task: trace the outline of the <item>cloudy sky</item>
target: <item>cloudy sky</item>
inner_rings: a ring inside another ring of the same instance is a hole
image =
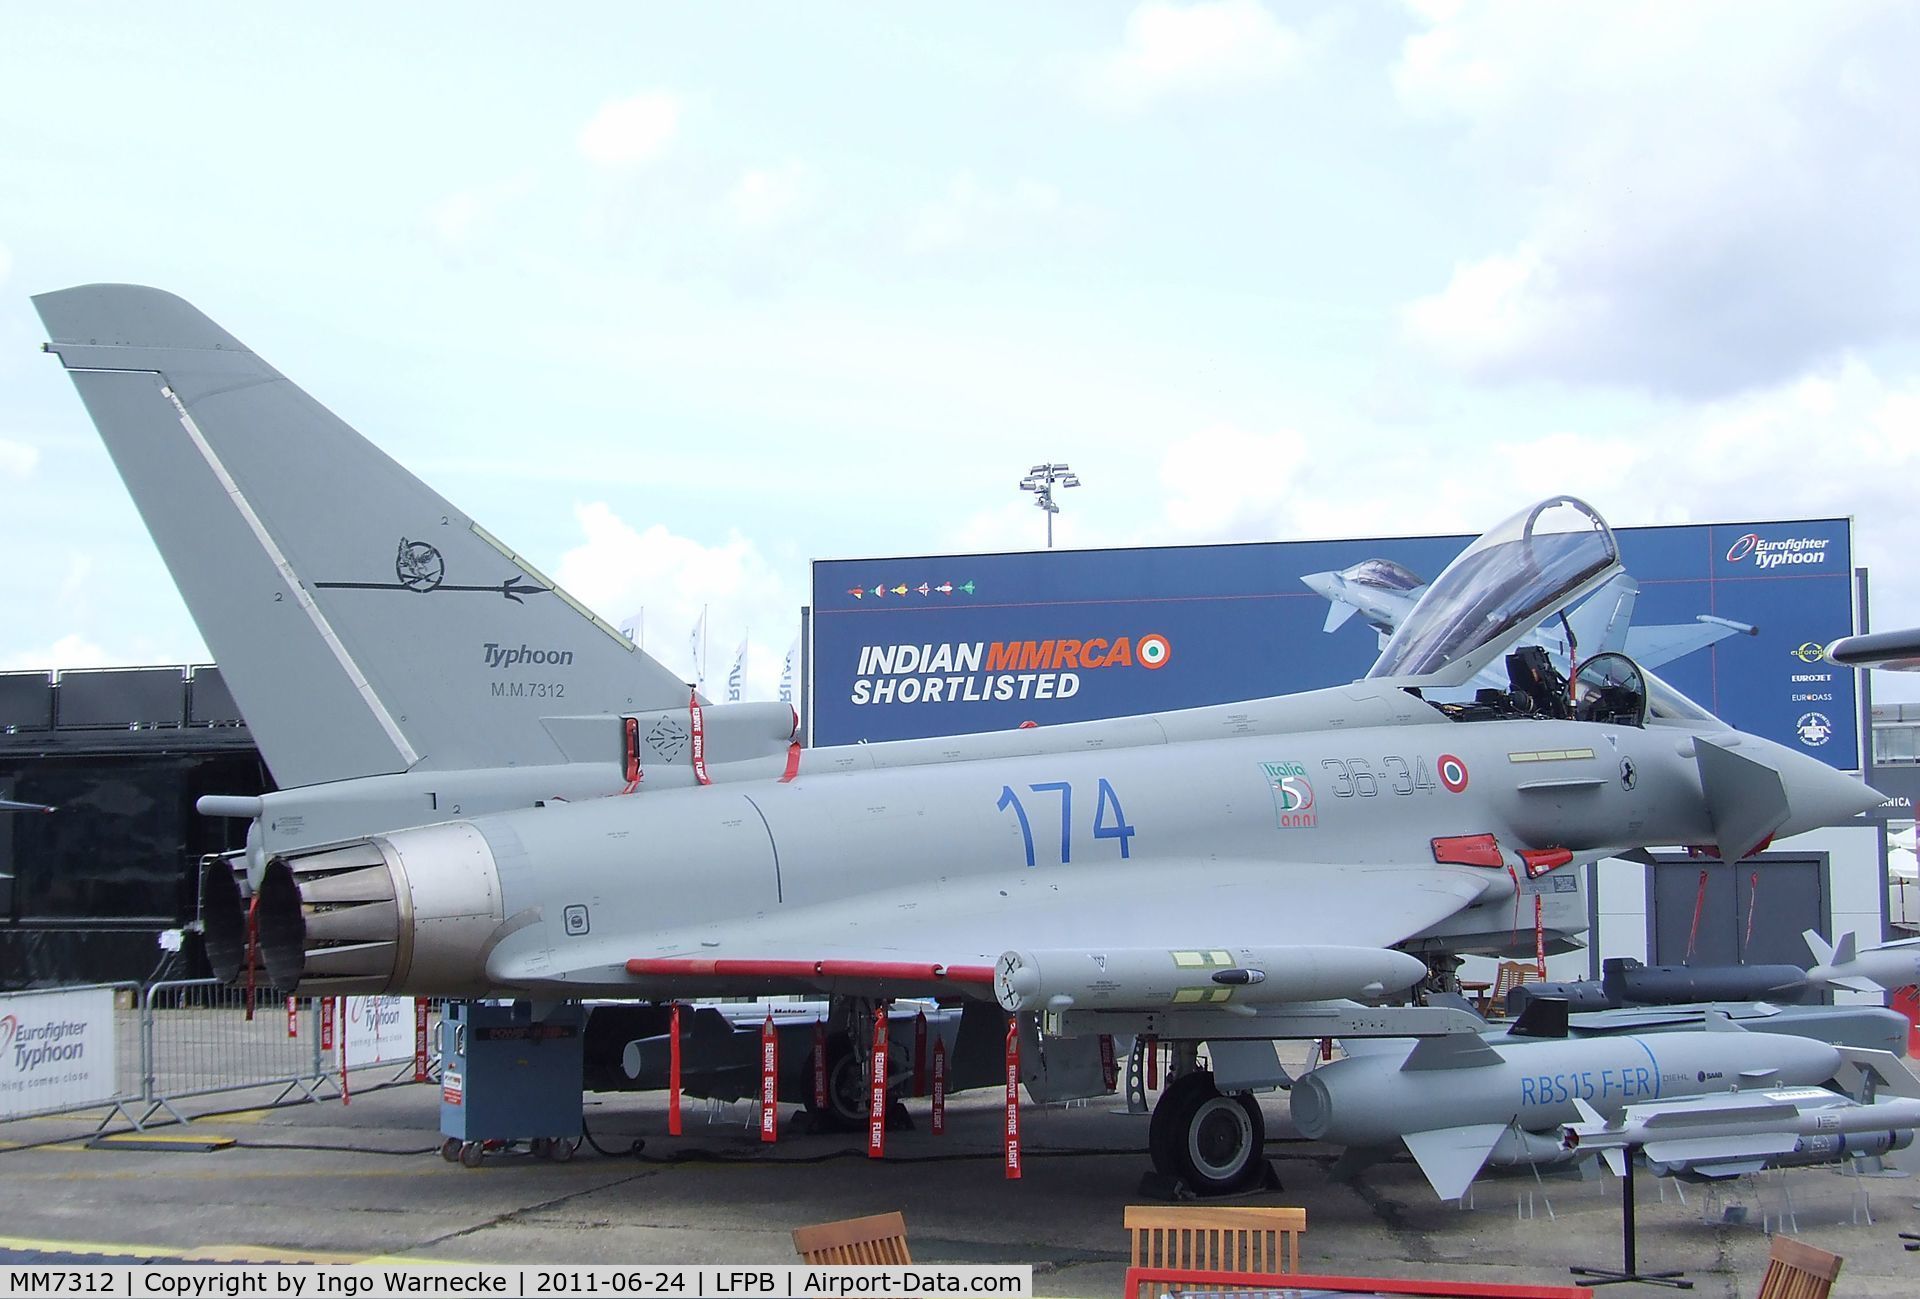
[[[1086,485],[1065,495],[1056,537],[1073,546],[1472,531],[1551,491],[1583,494],[1618,524],[1851,514],[1880,626],[1920,623],[1913,501],[1920,463],[1920,8],[1896,3],[1215,3],[886,5],[331,6],[308,13],[247,4],[7,6],[0,28],[0,669],[204,660],[206,653],[27,302],[31,293],[99,279],[152,283],[186,297],[611,619],[644,611],[648,649],[684,672],[688,626],[709,606],[714,675],[749,630],[759,694],[768,695],[816,557],[1038,547],[1044,520],[1014,484],[1032,462],[1070,460]]]

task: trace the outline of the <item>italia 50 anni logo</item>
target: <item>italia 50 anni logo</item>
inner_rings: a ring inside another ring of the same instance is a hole
[[[1262,763],[1262,767],[1273,797],[1277,826],[1282,829],[1314,827],[1317,823],[1314,790],[1300,763],[1291,761]]]

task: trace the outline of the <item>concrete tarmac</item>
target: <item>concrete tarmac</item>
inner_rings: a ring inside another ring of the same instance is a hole
[[[162,1148],[89,1147],[90,1121],[73,1115],[0,1124],[0,1258],[34,1257],[37,1251],[114,1255],[116,1260],[351,1261],[429,1260],[512,1263],[794,1263],[789,1231],[802,1225],[900,1208],[916,1262],[1031,1262],[1040,1296],[1119,1296],[1127,1258],[1122,1206],[1141,1202],[1146,1120],[1105,1105],[1023,1109],[1024,1179],[1003,1178],[998,1096],[985,1092],[954,1097],[943,1137],[927,1131],[927,1101],[906,1102],[916,1130],[889,1133],[887,1160],[868,1160],[861,1138],[805,1134],[786,1112],[779,1144],[760,1143],[751,1106],[687,1101],[685,1136],[668,1137],[663,1094],[590,1095],[587,1124],[605,1155],[585,1144],[567,1164],[509,1150],[470,1170],[440,1158],[437,1086],[357,1082],[351,1099],[266,1107],[273,1093],[203,1098],[187,1110],[193,1122],[152,1129]],[[1306,1206],[1305,1267],[1313,1271],[1567,1285],[1570,1265],[1620,1266],[1620,1184],[1611,1177],[1485,1176],[1464,1208],[1437,1200],[1408,1158],[1377,1165],[1351,1185],[1329,1179],[1334,1148],[1278,1137],[1267,1150],[1285,1185],[1235,1202]],[[1764,1268],[1771,1228],[1791,1205],[1800,1238],[1846,1258],[1836,1295],[1908,1297],[1920,1292],[1920,1253],[1907,1253],[1896,1233],[1920,1230],[1920,1182],[1803,1169],[1745,1179],[1713,1192],[1638,1178],[1639,1261],[1644,1268],[1684,1268],[1701,1296],[1753,1296]],[[1285,1133],[1285,1098],[1267,1101],[1270,1130]]]

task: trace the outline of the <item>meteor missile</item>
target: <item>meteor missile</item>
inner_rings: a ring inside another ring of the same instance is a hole
[[[1493,1044],[1479,1037],[1424,1039],[1403,1057],[1393,1052],[1353,1056],[1324,1066],[1297,1080],[1290,1092],[1295,1127],[1307,1138],[1360,1147],[1383,1147],[1404,1141],[1441,1199],[1458,1199],[1489,1160],[1501,1163],[1551,1162],[1569,1157],[1555,1135],[1560,1126],[1582,1119],[1581,1103],[1601,1114],[1618,1116],[1629,1104],[1729,1091],[1741,1086],[1818,1084],[1833,1076],[1842,1060],[1835,1047],[1809,1039],[1743,1032],[1723,1019],[1705,1031]]]
[[[1806,975],[1810,983],[1824,982],[1857,991],[1870,992],[1895,989],[1920,983],[1920,939],[1899,940],[1862,949],[1857,947],[1855,933],[1843,933],[1836,944],[1829,946],[1814,929],[1808,929],[1802,934],[1818,963]]]
[[[1008,951],[995,964],[994,988],[997,1000],[1005,1010],[1162,1006],[1253,1005],[1349,998],[1372,1000],[1411,986],[1428,974],[1426,963],[1403,952],[1378,947],[1304,946],[1275,948],[1062,950]]]
[[[1616,1174],[1624,1174],[1626,1150],[1639,1146],[1656,1176],[1679,1175],[1705,1179],[1731,1177],[1773,1166],[1829,1163],[1845,1157],[1881,1154],[1909,1146],[1920,1123],[1920,1099],[1896,1098],[1864,1104],[1819,1087],[1797,1087],[1721,1096],[1705,1096],[1626,1106],[1618,1118],[1610,1122],[1583,1101],[1579,1103],[1583,1121],[1562,1127],[1562,1145],[1569,1151],[1600,1154]]]

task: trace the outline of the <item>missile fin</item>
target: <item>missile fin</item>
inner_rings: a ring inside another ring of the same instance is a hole
[[[1849,976],[1828,978],[1826,982],[1845,989],[1865,993],[1875,993],[1885,991],[1880,985],[1865,977]]]
[[[1856,935],[1854,931],[1847,931],[1840,936],[1836,942],[1830,964],[1837,965],[1850,964],[1857,959]]]
[[[1455,1200],[1464,1196],[1508,1126],[1504,1124],[1480,1124],[1408,1134],[1403,1139],[1436,1193],[1442,1200]]]
[[[1600,1156],[1607,1164],[1608,1168],[1618,1177],[1624,1177],[1627,1171],[1624,1150],[1618,1147],[1611,1147],[1601,1151]]]
[[[1443,1036],[1421,1038],[1401,1066],[1401,1071],[1416,1071],[1487,1067],[1505,1063],[1505,1059],[1475,1034],[1451,1034]]]
[[[1792,1153],[1798,1146],[1798,1137],[1792,1133],[1774,1132],[1649,1142],[1643,1147],[1649,1161],[1665,1164],[1734,1159],[1742,1160],[1761,1159]]]
[[[1573,1102],[1579,1114],[1581,1123],[1591,1125],[1604,1125],[1605,1121],[1604,1117],[1585,1100],[1575,1095]]]
[[[1833,966],[1835,949],[1812,927],[1803,931],[1803,937],[1815,959],[1816,966]]]

